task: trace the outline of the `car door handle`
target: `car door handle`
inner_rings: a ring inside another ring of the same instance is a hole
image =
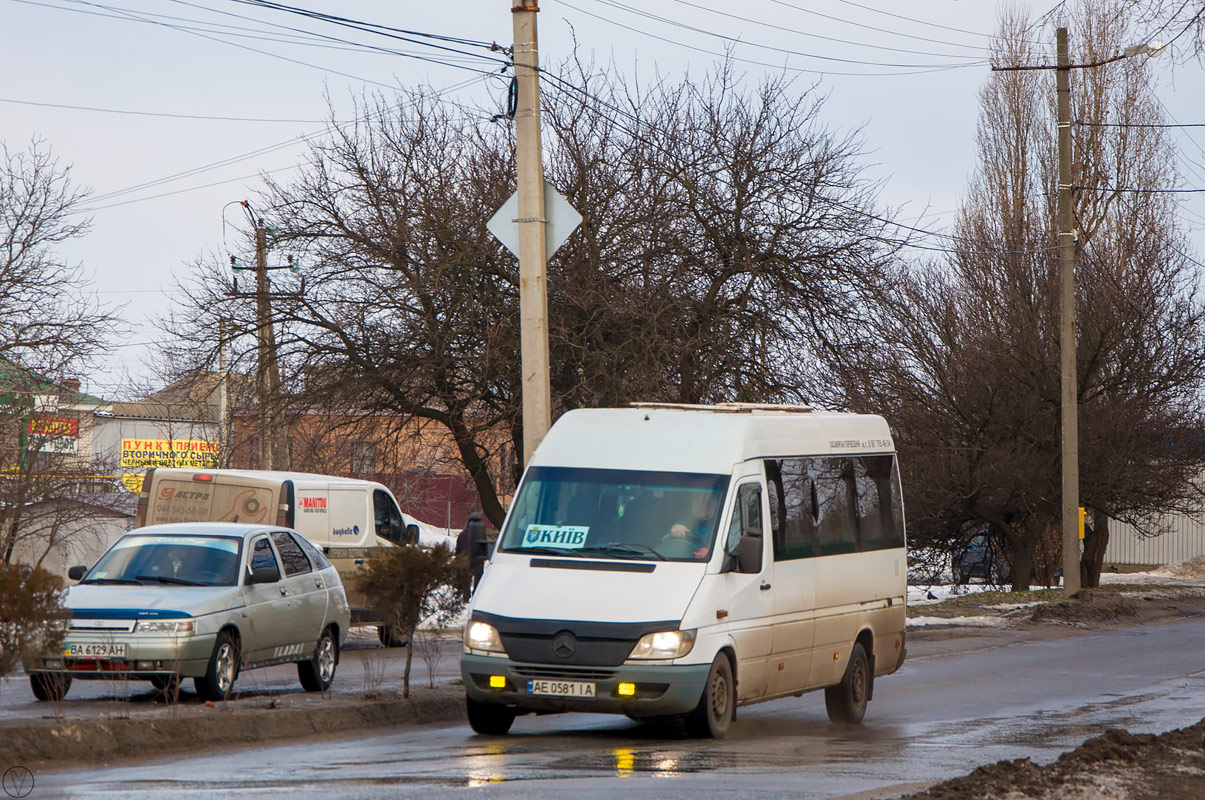
[[[761,591],[766,591],[771,589],[771,584],[767,582],[763,582],[759,587]]]
[[[321,580],[319,579],[315,579],[315,582],[316,588],[320,589],[323,588],[323,584]]]
[[[288,591],[286,587],[282,586],[281,588],[280,586],[280,593],[283,597],[288,595]]]

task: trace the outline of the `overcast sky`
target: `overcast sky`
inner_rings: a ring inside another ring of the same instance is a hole
[[[490,69],[489,62],[315,22],[237,0],[115,0],[113,5],[77,0],[0,0],[4,4],[0,38],[0,139],[19,150],[34,136],[43,138],[78,183],[92,189],[93,231],[61,252],[84,266],[103,302],[123,305],[131,330],[86,387],[113,399],[125,394],[124,376],[154,377],[146,362],[156,333],[147,322],[173,303],[175,282],[199,255],[247,255],[233,227],[245,221],[234,202],[251,197],[263,172],[286,179],[304,150],[304,136],[322,134],[329,95],[338,114],[350,109],[349,96],[402,84],[453,88],[450,97],[493,110],[502,100],[505,83],[464,68]],[[542,62],[555,65],[571,52],[575,37],[582,55],[613,64],[627,75],[703,73],[728,46],[749,77],[786,70],[828,94],[822,120],[836,130],[863,129],[867,176],[884,180],[881,198],[899,221],[943,231],[973,169],[978,89],[989,75],[985,48],[996,25],[997,4],[980,0],[741,0],[542,0],[539,21]],[[292,0],[297,6],[375,24],[510,45],[511,0],[446,0],[437,3],[373,0]],[[1159,96],[1178,123],[1205,123],[1205,82],[1200,65],[1161,57]],[[1186,188],[1205,187],[1205,128],[1176,130]],[[1205,252],[1205,195],[1185,194],[1184,205],[1198,253]],[[456,63],[457,67],[340,44],[338,38]],[[1029,7],[1036,14],[1047,12],[1055,0],[1042,0]],[[486,50],[452,44],[456,49],[489,55]]]

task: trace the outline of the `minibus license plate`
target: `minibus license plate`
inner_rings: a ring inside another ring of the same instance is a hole
[[[124,658],[126,654],[126,643],[67,643],[65,657],[74,658]]]
[[[591,682],[573,682],[537,679],[527,680],[527,693],[531,695],[546,695],[591,698],[595,697],[595,684]]]

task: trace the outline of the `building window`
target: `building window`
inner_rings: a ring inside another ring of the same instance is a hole
[[[376,474],[376,455],[374,443],[365,441],[352,441],[350,453],[350,472],[357,474]]]

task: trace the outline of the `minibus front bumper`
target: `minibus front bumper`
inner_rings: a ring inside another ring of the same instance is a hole
[[[623,714],[633,717],[650,717],[686,714],[695,708],[702,694],[710,669],[710,664],[624,664],[617,667],[560,667],[556,665],[519,663],[506,658],[464,653],[461,658],[462,677],[468,697],[477,702],[510,706],[521,712],[585,712]],[[591,685],[594,696],[569,696],[531,693],[534,680],[556,684]]]

